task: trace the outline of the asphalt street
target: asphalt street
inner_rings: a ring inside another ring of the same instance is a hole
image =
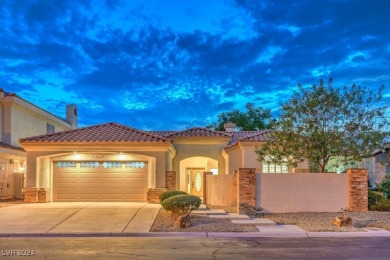
[[[356,238],[246,238],[239,239],[205,238],[197,238],[179,237],[175,238],[163,237],[156,238],[134,237],[106,237],[102,238],[94,237],[87,238],[73,237],[55,237],[51,238],[34,237],[30,238],[0,238],[0,259],[7,259],[160,259],[279,259],[390,259],[390,238],[386,237]]]

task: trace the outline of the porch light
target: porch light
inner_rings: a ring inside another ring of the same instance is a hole
[[[74,158],[76,159],[80,159],[81,157],[81,155],[76,152],[74,152]]]
[[[119,157],[120,160],[122,160],[126,158],[126,156],[122,153],[124,152],[120,152]]]

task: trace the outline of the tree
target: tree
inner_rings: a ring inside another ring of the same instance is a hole
[[[221,113],[218,117],[218,121],[213,123],[207,127],[220,131],[224,131],[224,124],[230,122],[235,123],[237,128],[244,131],[252,131],[250,130],[257,131],[267,129],[269,129],[274,121],[271,116],[271,111],[268,109],[264,109],[260,107],[256,108],[253,103],[246,103],[246,113],[236,109],[228,112]]]
[[[313,85],[311,89],[306,89],[299,85],[299,92],[295,92],[292,98],[282,106],[282,114],[270,133],[265,144],[256,151],[260,161],[266,161],[277,164],[287,163],[289,167],[296,167],[298,163],[307,160],[312,171],[323,172],[330,158],[338,156],[347,160],[358,160],[371,155],[374,150],[380,146],[384,136],[384,127],[388,126],[389,120],[386,115],[387,105],[381,105],[383,85],[377,93],[369,89],[354,85],[350,87],[337,88],[333,87],[332,79],[329,79],[328,85],[321,79],[319,86]]]

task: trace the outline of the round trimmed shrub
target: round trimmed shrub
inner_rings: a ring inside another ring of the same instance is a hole
[[[160,193],[159,200],[160,198],[160,203],[166,199],[173,196],[178,195],[187,195],[187,193],[183,191],[175,190],[170,190],[165,192],[161,194]]]
[[[198,209],[201,203],[201,199],[199,197],[191,195],[187,195],[181,194],[182,195],[178,195],[172,196],[166,199],[161,202],[162,207],[166,210],[176,214],[183,214],[190,211]]]

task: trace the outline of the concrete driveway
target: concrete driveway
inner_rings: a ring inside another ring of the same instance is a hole
[[[154,204],[130,202],[58,202],[56,203],[49,203],[23,204],[7,207],[0,208],[0,234],[41,234],[45,233],[49,234],[68,233],[138,233],[149,232],[151,226],[161,206],[158,204]]]

